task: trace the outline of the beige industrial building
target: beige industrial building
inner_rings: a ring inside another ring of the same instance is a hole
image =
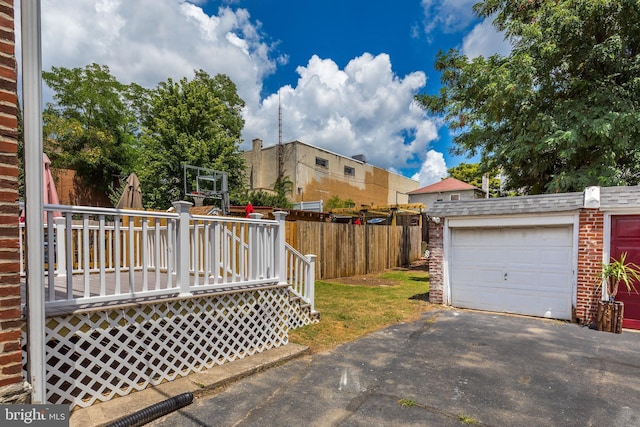
[[[262,140],[254,138],[252,150],[243,153],[247,169],[247,177],[249,188],[253,190],[273,191],[274,185],[280,173],[290,179],[293,185],[292,193],[289,197],[292,202],[315,201],[321,200],[325,201],[337,195],[341,200],[352,199],[357,206],[405,204],[408,202],[408,193],[419,188],[419,182],[366,163],[364,156],[347,157],[296,140],[274,146],[263,148]]]

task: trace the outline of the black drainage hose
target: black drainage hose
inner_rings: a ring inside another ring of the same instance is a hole
[[[106,427],[134,427],[141,426],[171,412],[179,409],[192,403],[193,399],[193,395],[190,391],[173,397],[153,405],[117,420]]]

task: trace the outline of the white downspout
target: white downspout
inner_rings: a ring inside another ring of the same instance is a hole
[[[42,69],[41,48],[41,23],[40,0],[21,0],[22,72],[24,156],[25,178],[25,213],[26,223],[27,315],[27,337],[28,381],[32,387],[32,404],[46,404],[46,375],[45,332],[44,275],[43,173],[42,156],[43,151],[42,130],[42,100],[41,73]]]

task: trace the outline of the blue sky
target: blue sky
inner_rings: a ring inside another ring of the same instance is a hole
[[[282,107],[284,143],[295,139],[348,156],[364,153],[368,162],[418,180],[422,186],[433,183],[446,175],[446,169],[466,160],[449,154],[450,138],[446,127],[411,102],[416,93],[436,93],[440,81],[433,67],[437,51],[457,48],[470,57],[508,52],[508,46],[488,22],[480,22],[470,10],[475,0],[403,0],[396,2],[381,0],[204,0],[188,2],[183,0],[42,0],[43,69],[48,70],[53,66],[83,67],[93,62],[107,66],[122,83],[136,82],[149,88],[168,78],[192,78],[194,69],[202,69],[213,75],[223,72],[232,79],[246,104],[242,149],[250,149],[251,139],[260,138],[266,147],[278,143],[278,102]],[[49,100],[51,95],[45,87],[44,98]]]

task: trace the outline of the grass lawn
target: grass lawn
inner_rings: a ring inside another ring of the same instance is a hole
[[[431,306],[426,300],[426,295],[429,290],[428,272],[423,270],[403,269],[393,269],[380,274],[355,277],[316,282],[315,295],[315,306],[321,317],[319,323],[292,330],[289,334],[290,342],[308,346],[314,352],[329,350],[342,343],[350,341],[369,333],[398,322],[416,320],[425,311],[429,310]]]

